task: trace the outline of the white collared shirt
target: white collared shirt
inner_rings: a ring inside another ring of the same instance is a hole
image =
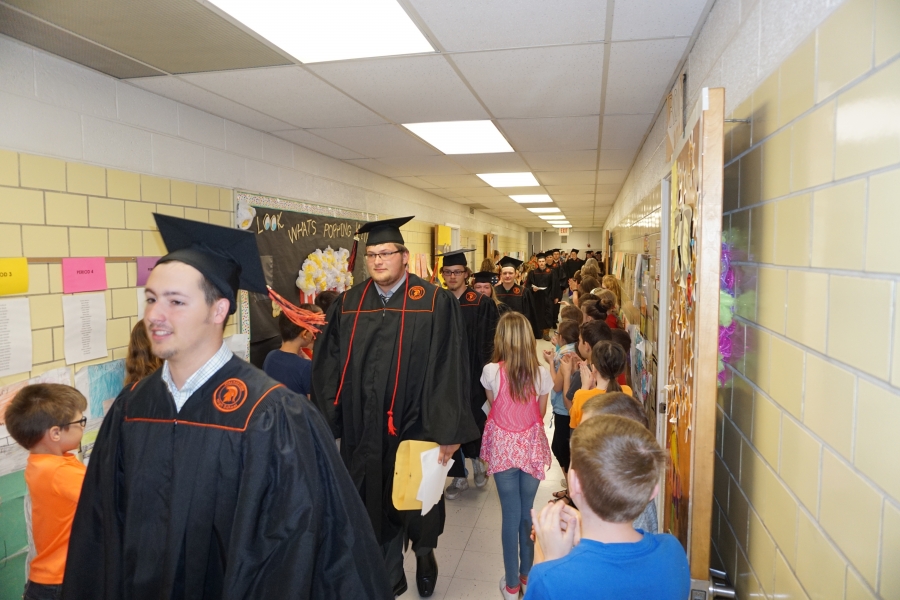
[[[391,289],[386,292],[380,286],[376,285],[379,295],[384,298],[385,303],[390,300],[393,295],[405,282],[408,276],[407,272]]]
[[[173,397],[176,407],[179,412],[190,396],[195,392],[232,358],[233,354],[223,340],[222,346],[206,363],[187,379],[180,391],[176,386],[170,374],[168,359],[165,361],[162,371],[162,378]]]

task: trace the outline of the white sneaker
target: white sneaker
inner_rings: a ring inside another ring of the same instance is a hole
[[[453,479],[451,485],[446,488],[445,497],[449,500],[454,500],[459,497],[462,492],[467,490],[469,486],[467,479],[458,477]]]
[[[520,596],[519,591],[513,593],[509,593],[506,588],[506,581],[504,575],[500,580],[499,584],[502,597],[505,600],[518,600]]]
[[[487,482],[487,476],[485,464],[481,459],[477,458],[473,459],[474,481],[477,488],[481,488],[485,486]]]

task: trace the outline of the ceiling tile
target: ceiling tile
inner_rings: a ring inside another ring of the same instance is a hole
[[[389,177],[400,176],[404,174],[399,170],[393,167],[384,164],[374,159],[368,158],[364,158],[362,159],[349,159],[344,161],[347,163],[384,176]]]
[[[632,149],[601,149],[600,154],[599,169],[629,169],[632,164],[637,153],[637,148]]]
[[[458,0],[450,3],[444,0],[410,0],[410,3],[446,51],[464,51],[578,43],[602,40],[605,32],[606,3],[595,0],[570,0],[550,2],[543,0]]]
[[[452,59],[494,116],[499,118],[528,117],[578,116],[595,114],[599,111],[603,54],[603,45],[585,45],[509,50],[453,55]]]
[[[597,184],[615,184],[623,182],[627,176],[627,172],[624,170],[601,170],[597,172]]]
[[[493,188],[489,187],[455,187],[453,188],[446,188],[450,191],[465,197],[499,197],[503,196],[502,194]]]
[[[489,118],[488,114],[448,63],[444,56],[438,55],[396,57],[357,61],[343,61],[310,65],[309,69],[371,109],[398,123],[411,123],[458,120],[476,120]]]
[[[393,177],[396,181],[421,189],[426,189],[433,188],[434,184],[417,177],[408,177]]]
[[[590,185],[584,184],[586,185],[563,185],[547,186],[546,188],[548,193],[554,196],[562,194],[593,194],[596,192],[595,185],[591,184]]]
[[[327,129],[310,129],[314,134],[351,149],[369,158],[378,158],[392,156],[404,156],[415,155],[419,156],[436,155],[437,151],[418,140],[395,125],[376,125],[372,126],[335,128]]]
[[[271,134],[273,135],[292,142],[309,149],[339,159],[354,159],[365,158],[360,154],[312,134],[304,130],[285,130],[283,131],[276,131]]]
[[[616,4],[612,40],[656,38],[682,36],[691,36],[707,3],[712,4],[711,0],[631,0]]]
[[[409,156],[389,156],[381,158],[380,161],[402,171],[401,175],[408,176],[420,176],[424,177],[438,175],[444,175],[463,174],[464,170],[446,156],[419,156],[411,155]]]
[[[484,181],[474,175],[468,174],[461,175],[429,175],[422,178],[433,185],[428,186],[429,188],[436,187],[448,188],[455,187],[489,187]]]
[[[599,116],[586,116],[582,117],[570,117],[527,119],[501,119],[497,122],[511,144],[518,152],[537,151],[591,150],[597,148],[599,124]]]
[[[596,150],[583,150],[581,151],[547,152],[523,152],[522,156],[535,171],[576,171],[596,169]]]
[[[551,171],[539,172],[535,174],[539,181],[545,185],[553,186],[554,185],[578,185],[595,184],[596,173],[593,169],[595,165],[591,165],[591,170],[587,170],[556,172]]]
[[[500,173],[525,172],[530,170],[519,154],[513,153],[488,153],[481,154],[453,155],[451,159],[471,173]]]
[[[653,115],[648,113],[639,115],[605,115],[603,125],[601,144],[601,149],[612,148],[638,148],[649,128]]]
[[[444,189],[426,189],[427,192],[449,199],[460,200],[462,199],[462,197],[448,190]]]
[[[613,43],[611,50],[605,109],[606,114],[626,114],[655,113],[665,95],[670,80],[685,50],[689,38],[669,39]]]
[[[557,202],[562,206],[564,204],[568,205],[581,204],[588,202],[593,203],[594,199],[594,194],[563,194],[559,195],[554,195],[553,200]]]
[[[596,194],[611,194],[615,195],[621,190],[622,184],[618,183],[616,184],[598,184],[596,187]]]
[[[614,204],[618,194],[597,194],[595,197],[595,206],[610,206]]]
[[[162,96],[259,130],[269,132],[281,129],[290,129],[291,125],[205,90],[174,76],[148,77],[126,80],[131,84]]]
[[[316,128],[349,127],[380,124],[385,120],[297,65],[259,69],[248,69],[184,75],[184,79],[208,90],[289,123],[298,128]]]

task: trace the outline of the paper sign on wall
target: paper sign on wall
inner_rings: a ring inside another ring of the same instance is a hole
[[[27,262],[27,258],[0,258],[0,295],[22,294],[27,293],[29,284]]]
[[[137,286],[145,286],[150,271],[154,268],[160,257],[137,257]]]
[[[32,369],[32,341],[30,311],[30,304],[28,298],[14,298],[0,301],[0,377],[27,372]]]
[[[106,333],[107,324],[105,295],[101,293],[72,296],[63,296],[64,330],[64,351],[67,366],[73,364],[107,356]]]
[[[105,260],[102,256],[92,258],[62,258],[63,292],[67,294],[90,291],[101,291],[107,289]]]

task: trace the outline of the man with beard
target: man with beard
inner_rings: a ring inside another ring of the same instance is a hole
[[[446,464],[462,443],[473,440],[480,435],[471,411],[468,348],[460,302],[449,292],[408,272],[409,253],[399,228],[414,217],[405,217],[367,223],[358,229],[357,234],[369,233],[365,243],[365,261],[371,277],[357,284],[334,300],[326,316],[327,324],[316,343],[313,358],[312,400],[330,420],[335,438],[341,439],[340,452],[365,506],[382,550],[386,568],[396,596],[404,593],[408,587],[403,568],[403,550],[410,540],[417,559],[417,586],[420,596],[428,597],[433,593],[439,569],[433,552],[444,526],[445,512],[443,497],[424,517],[419,510],[397,510],[391,499],[397,453],[402,440],[421,440],[440,444],[439,463]]]

